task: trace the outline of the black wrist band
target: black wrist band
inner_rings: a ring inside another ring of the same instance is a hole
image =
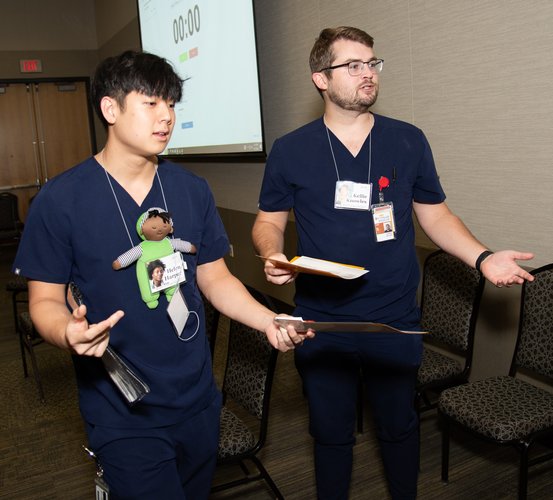
[[[482,263],[486,258],[494,253],[495,252],[493,252],[489,250],[484,250],[478,257],[475,264],[475,269],[480,272],[480,268]]]

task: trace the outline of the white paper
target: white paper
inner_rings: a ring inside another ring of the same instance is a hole
[[[364,275],[370,271],[362,268],[355,267],[320,259],[313,258],[311,257],[301,256],[290,262],[293,264],[304,268],[327,272],[344,279],[355,279]]]

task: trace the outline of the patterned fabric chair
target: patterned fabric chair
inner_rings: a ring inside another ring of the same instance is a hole
[[[418,373],[417,390],[417,404],[420,412],[436,407],[436,401],[431,401],[430,393],[438,393],[443,389],[467,382],[472,362],[474,338],[476,321],[485,281],[481,273],[470,267],[458,259],[438,249],[426,258],[424,266],[421,305],[421,325],[423,330],[430,332],[426,335],[421,366]],[[428,344],[440,347],[441,351],[429,348]],[[457,359],[449,354],[457,355]]]
[[[438,409],[443,424],[442,431],[442,480],[448,481],[449,455],[449,437],[452,424],[464,427],[479,437],[496,443],[514,446],[520,452],[519,483],[519,499],[526,498],[529,466],[548,460],[553,458],[553,453],[548,453],[529,459],[530,448],[536,441],[553,437],[553,394],[527,381],[517,378],[517,374],[523,373],[553,384],[553,263],[532,271],[536,281],[524,283],[522,290],[520,319],[517,342],[509,375],[493,377],[445,390],[440,395]]]
[[[19,337],[20,347],[24,376],[29,377],[26,352],[29,354],[35,380],[39,394],[40,399],[43,403],[45,399],[42,383],[35,356],[34,347],[44,341],[35,329],[30,317],[28,310],[28,286],[26,278],[16,275],[6,283],[6,290],[12,294],[12,304],[15,329]]]
[[[212,488],[213,492],[219,491],[243,484],[263,479],[268,484],[276,498],[283,499],[282,494],[261,462],[256,455],[265,443],[267,432],[269,405],[272,384],[278,353],[269,343],[264,333],[248,327],[236,321],[230,320],[227,360],[222,389],[224,400],[220,423],[220,435],[218,455],[218,464],[238,464],[246,476],[230,482],[216,485]],[[273,304],[269,298],[250,288],[250,294],[273,310]],[[239,415],[253,416],[259,423],[257,430],[252,430]],[[251,475],[246,464],[248,460],[256,466],[258,473]]]

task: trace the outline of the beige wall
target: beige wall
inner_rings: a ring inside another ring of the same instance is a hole
[[[350,24],[366,29],[376,38],[375,53],[385,59],[381,93],[374,111],[414,123],[425,131],[430,141],[450,206],[464,219],[476,235],[494,249],[512,246],[536,252],[535,266],[553,261],[553,206],[550,202],[553,185],[553,100],[550,93],[553,76],[553,3],[549,0],[465,0],[278,0],[255,0],[263,109],[267,145],[269,149],[275,138],[318,116],[322,110],[321,100],[311,84],[307,61],[312,42],[322,27]],[[25,0],[7,3],[0,21],[0,78],[15,78],[19,68],[13,65],[22,57],[45,57],[47,71],[56,71],[55,77],[91,74],[98,59],[139,45],[135,0],[55,1]],[[263,280],[249,240],[249,230],[255,214],[264,164],[198,163],[186,166],[209,180],[237,253],[230,264],[245,281]],[[518,318],[519,289],[495,289],[487,285],[477,333],[475,378],[505,371],[510,360]],[[290,298],[291,292],[279,290],[275,294]],[[419,245],[430,245],[421,235]],[[33,15],[39,19],[24,26]]]
[[[89,76],[97,62],[97,45],[94,4],[91,0],[75,2],[64,0],[22,0],[15,2],[1,0],[2,13],[0,19],[0,78],[5,79],[62,77],[69,76]],[[43,72],[36,74],[20,74],[19,59],[42,59]]]
[[[553,261],[553,205],[549,202],[553,188],[553,100],[550,92],[553,75],[553,3],[548,0],[492,0],[487,2],[446,0],[306,0],[299,2],[292,0],[257,0],[256,8],[260,54],[261,84],[265,129],[269,148],[275,138],[320,114],[321,102],[310,81],[307,60],[312,42],[322,27],[329,25],[353,24],[368,30],[376,39],[375,52],[385,59],[380,95],[375,111],[412,122],[424,130],[430,141],[450,206],[462,217],[476,235],[493,248],[513,247],[535,251],[534,266]],[[263,167],[232,165],[193,166],[207,176],[222,206],[255,212],[257,197],[255,189],[238,200],[229,198],[229,177],[239,192],[243,182],[252,187],[260,186]]]

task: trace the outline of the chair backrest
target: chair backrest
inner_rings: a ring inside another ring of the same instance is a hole
[[[458,259],[439,249],[427,257],[424,265],[421,304],[421,325],[424,330],[430,332],[429,338],[447,346],[461,353],[468,354],[472,349],[474,334],[479,306],[483,291],[485,280],[481,273],[470,267]]]
[[[553,263],[531,271],[535,278],[534,282],[525,282],[522,287],[521,300],[521,307],[518,337],[510,373],[515,376],[517,369],[521,368],[553,380]]]
[[[15,194],[8,192],[0,192],[0,230],[7,231],[19,231],[21,223],[19,218],[18,203],[18,198]]]
[[[264,333],[249,327],[235,320],[230,320],[227,360],[222,390],[225,399],[231,398],[251,414],[260,420],[267,411],[274,373],[276,366],[278,351],[271,346]],[[254,297],[272,309],[272,303],[269,297],[249,287],[246,287]]]
[[[227,362],[222,389],[225,399],[231,398],[251,414],[261,420],[269,399],[278,352],[269,343],[264,333],[251,328],[231,319],[229,335]]]

